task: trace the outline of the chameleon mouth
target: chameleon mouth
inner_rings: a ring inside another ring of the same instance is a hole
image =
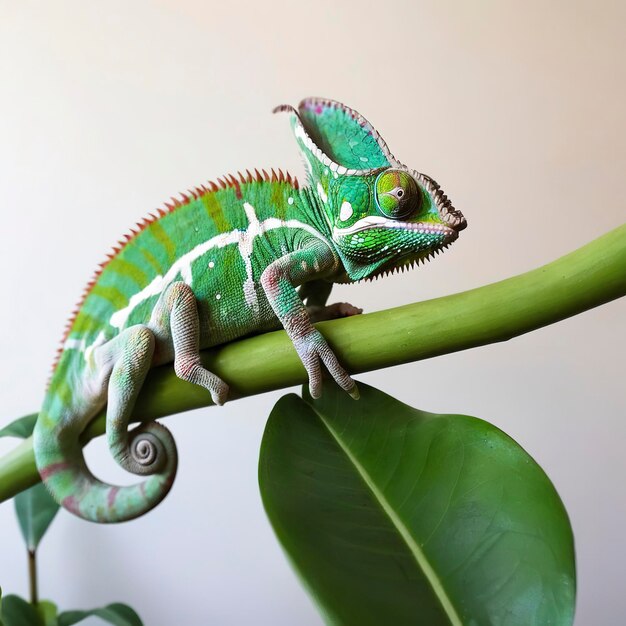
[[[451,228],[459,232],[467,227],[467,223],[465,218],[461,212],[453,207],[450,200],[440,187],[438,183],[428,176],[414,170],[410,172],[428,192],[434,200],[437,209],[442,220]]]
[[[359,220],[351,226],[346,228],[335,228],[333,232],[335,238],[348,236],[363,231],[373,229],[379,229],[400,230],[406,232],[412,232],[417,234],[436,235],[443,236],[446,242],[450,242],[454,240],[458,237],[458,231],[465,227],[456,228],[442,224],[427,222],[405,222],[393,220],[379,216],[368,216]]]

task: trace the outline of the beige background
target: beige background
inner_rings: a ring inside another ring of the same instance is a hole
[[[371,311],[474,287],[539,266],[624,222],[626,11],[622,2],[394,2],[391,9],[374,2],[263,2],[252,4],[179,1],[41,2],[0,0],[0,196],[1,200],[0,423],[37,409],[65,319],[97,263],[125,229],[177,191],[240,168],[281,166],[303,176],[286,118],[270,116],[272,106],[310,95],[330,96],[357,108],[376,125],[400,160],[435,177],[468,218],[469,227],[450,251],[429,266],[379,283],[340,288],[337,295]],[[265,519],[257,489],[256,466],[264,419],[280,392],[170,419],[182,458],[174,493],[154,513],[126,526],[98,527],[61,513],[41,548],[41,592],[69,609],[125,600],[137,608],[148,625],[321,624],[320,618],[293,575]],[[510,342],[359,377],[426,410],[470,413],[492,421],[518,440],[547,470],[570,512],[577,542],[579,573],[578,625],[615,625],[626,621],[624,582],[626,503],[624,489],[626,301],[619,301]],[[25,559],[10,503],[0,506],[0,583],[7,592],[27,593]],[[88,450],[93,469],[111,479],[121,479],[102,444]],[[0,454],[14,443],[0,440]]]

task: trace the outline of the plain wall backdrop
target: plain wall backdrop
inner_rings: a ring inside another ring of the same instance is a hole
[[[626,5],[620,2],[398,1],[389,6],[371,2],[294,2],[224,3],[177,1],[44,2],[0,0],[0,382],[0,425],[39,408],[53,355],[72,306],[104,254],[136,221],[177,192],[229,172],[252,167],[283,167],[304,178],[286,116],[271,116],[271,107],[315,94],[341,100],[365,114],[403,162],[435,177],[470,224],[450,251],[426,267],[376,283],[337,288],[332,297],[373,311],[475,287],[531,269],[574,249],[624,222]],[[109,527],[87,524],[62,511],[40,548],[40,592],[67,609],[124,601],[136,608],[148,625],[320,625],[321,619],[288,565],[264,515],[256,483],[258,451],[266,417],[281,391],[167,419],[179,446],[180,471],[171,495],[152,513],[132,523]],[[624,582],[626,508],[625,405],[626,301],[621,300],[508,342],[357,377],[421,409],[477,415],[501,427],[537,459],[555,484],[569,512],[576,537],[579,578],[577,625],[615,625],[626,621]],[[26,560],[11,502],[0,506],[0,582],[5,592],[27,593]],[[95,473],[111,480],[124,480],[101,440],[87,450]],[[0,454],[16,444],[0,439]]]

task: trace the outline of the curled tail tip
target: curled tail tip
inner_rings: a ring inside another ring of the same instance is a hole
[[[95,478],[85,463],[82,449],[78,438],[60,438],[42,428],[36,429],[34,441],[36,462],[40,476],[54,499],[68,511],[85,520],[101,523],[117,523],[135,519],[156,507],[168,494],[174,481],[178,464],[175,442],[169,431],[160,424],[151,423],[141,426],[128,434],[129,450],[134,445],[136,449],[128,454],[134,460],[131,464],[135,468],[137,447],[141,447],[147,438],[157,449],[158,463],[153,459],[148,468],[140,462],[138,474],[151,474],[143,482],[127,486],[110,485]],[[140,461],[145,459],[145,451],[139,450]]]

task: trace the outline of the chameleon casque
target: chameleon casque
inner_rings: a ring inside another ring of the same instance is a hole
[[[69,323],[34,432],[34,451],[40,476],[55,499],[75,515],[97,522],[118,522],[132,519],[152,509],[167,495],[176,473],[177,457],[174,441],[168,430],[154,421],[127,432],[132,409],[150,366],[172,362],[179,378],[206,387],[217,405],[227,400],[228,385],[201,365],[199,351],[246,335],[284,327],[307,370],[312,397],[321,395],[322,363],[339,385],[354,397],[358,397],[357,387],[312,322],[362,312],[348,304],[325,305],[333,283],[354,282],[388,273],[425,260],[454,241],[467,223],[432,178],[408,168],[395,159],[375,129],[359,113],[335,101],[309,97],[296,109],[285,104],[274,110],[287,112],[308,172],[308,185],[300,188],[296,180],[279,172],[233,176],[192,190],[142,222],[101,265]],[[79,438],[85,427],[106,403],[106,440],[115,459],[125,470],[148,477],[140,484],[118,487],[97,480],[86,466]]]

